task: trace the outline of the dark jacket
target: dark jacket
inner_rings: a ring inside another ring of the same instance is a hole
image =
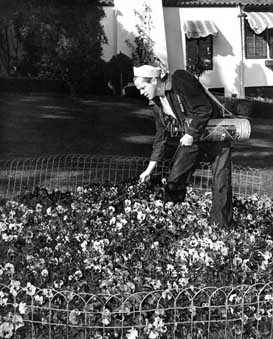
[[[194,141],[198,141],[203,133],[209,119],[221,116],[215,104],[205,91],[200,82],[191,74],[184,70],[177,70],[171,77],[168,82],[170,86],[166,86],[166,91],[165,93],[170,105],[180,124],[185,127],[184,132],[190,135],[194,138]],[[168,138],[168,132],[162,118],[162,108],[160,100],[157,96],[153,101],[153,108],[155,120],[156,132],[153,145],[153,149],[150,160],[157,161],[162,159],[164,155],[165,145]],[[186,126],[185,119],[191,119],[190,125]]]

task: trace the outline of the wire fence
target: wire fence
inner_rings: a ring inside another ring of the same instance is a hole
[[[41,289],[30,287],[13,289],[11,298],[10,287],[5,285],[0,285],[1,315],[4,320],[0,326],[0,335],[9,328],[10,337],[18,339],[37,338],[48,338],[106,339],[116,338],[136,339],[145,338],[154,339],[158,338],[189,339],[259,339],[273,337],[273,282],[263,284],[199,288],[193,287],[177,290],[161,290],[128,294],[79,294],[68,291],[59,291],[48,289]]]
[[[137,178],[141,172],[145,169],[149,161],[149,158],[116,156],[94,155],[85,155],[71,154],[69,155],[54,155],[45,157],[24,159],[4,160],[0,161],[0,197],[4,199],[13,197],[21,193],[26,190],[32,190],[36,187],[43,187],[49,189],[74,190],[79,186],[88,185],[94,183],[103,183],[107,181],[116,184],[132,178]],[[232,173],[232,178],[233,194],[238,195],[247,196],[255,194],[271,193],[269,189],[272,185],[272,177],[266,177],[260,170],[251,168],[244,168],[237,166],[233,166]],[[208,191],[211,186],[211,169],[210,165],[203,162],[195,172],[191,184],[197,190]],[[170,162],[167,160],[158,164],[155,175],[160,178],[166,177],[169,169]]]

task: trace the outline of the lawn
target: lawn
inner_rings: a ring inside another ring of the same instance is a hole
[[[2,93],[0,101],[0,112],[1,116],[0,123],[1,134],[0,159],[24,158],[46,156],[54,154],[112,154],[149,157],[154,133],[154,126],[151,111],[144,101],[124,99],[117,99],[113,97],[95,97],[84,99],[73,99],[68,96],[40,95],[30,95]],[[273,168],[273,116],[263,114],[258,111],[258,107],[256,112],[252,112],[250,119],[252,127],[252,132],[250,140],[240,143],[233,143],[233,160],[235,164],[260,168]]]

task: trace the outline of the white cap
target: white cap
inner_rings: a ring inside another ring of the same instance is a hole
[[[161,69],[160,67],[156,67],[149,65],[142,65],[144,66],[134,67],[133,68],[134,76],[137,77],[157,78],[160,77],[161,73]]]

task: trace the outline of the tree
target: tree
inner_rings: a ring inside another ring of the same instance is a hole
[[[103,61],[101,60],[102,52],[102,43],[107,42],[101,23],[101,19],[105,14],[98,0],[93,1],[81,0],[76,0],[64,1],[59,2],[57,8],[59,8],[59,19],[62,23],[62,28],[56,48],[58,64],[58,70],[65,81],[77,91],[94,91],[100,82],[103,87],[102,79],[103,69]],[[61,4],[65,2],[65,5]]]
[[[17,38],[17,31],[16,31],[18,20],[18,14],[26,5],[28,1],[24,2],[17,0],[12,1],[6,0],[1,0],[0,5],[0,14],[1,12],[0,21],[0,64],[3,68],[3,73],[8,75],[12,75],[16,73],[16,68],[18,63],[19,57],[20,42]]]
[[[101,59],[102,53],[102,43],[106,43],[106,37],[101,24],[101,20],[104,15],[104,11],[98,0],[26,0],[23,4],[21,0],[14,0],[22,5],[18,7],[10,6],[9,11],[15,33],[16,40],[20,43],[23,52],[18,63],[18,75],[44,78],[49,79],[63,79],[68,85],[72,93],[84,91],[91,91],[98,87],[97,82],[101,78],[103,62]]]

